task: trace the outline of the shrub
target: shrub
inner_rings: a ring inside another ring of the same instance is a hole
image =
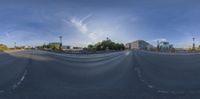
[[[96,51],[111,50],[124,50],[125,48],[124,44],[120,43],[122,44],[116,43],[114,42],[109,39],[105,40],[101,41],[103,42],[99,42],[94,45],[88,45],[88,50],[93,51],[91,50]]]
[[[1,52],[7,50],[8,48],[6,45],[2,44],[0,44],[0,50]]]

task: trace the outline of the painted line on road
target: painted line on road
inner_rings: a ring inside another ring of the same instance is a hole
[[[140,81],[146,85],[148,89],[149,88],[154,90],[158,93],[165,94],[175,94],[173,95],[180,94],[184,94],[188,93],[193,94],[197,94],[198,93],[199,95],[200,91],[200,90],[192,91],[194,90],[181,91],[169,90],[165,90],[161,89],[156,86],[155,86],[146,80],[145,79],[142,74],[142,70],[138,67],[142,64],[139,63],[138,64],[134,69],[135,70]],[[134,53],[135,57],[138,57],[136,53],[135,55]],[[139,62],[138,58],[135,59],[138,61],[136,62]]]
[[[14,89],[18,87],[24,80],[27,74],[27,70],[24,71],[26,72],[24,72],[22,77],[21,78],[16,84],[12,85],[12,89]]]
[[[27,74],[27,70],[25,70],[22,76],[19,81],[15,84],[14,84],[7,89],[1,90],[0,89],[0,93],[4,93],[4,92],[16,89],[20,84],[21,86],[21,84],[24,80]]]

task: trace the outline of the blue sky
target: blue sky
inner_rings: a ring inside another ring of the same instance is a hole
[[[200,45],[200,1],[196,0],[12,0],[1,1],[0,2],[0,42],[12,47],[16,41],[18,45],[31,45],[33,46],[56,41],[59,41],[59,36],[62,35],[63,37],[63,43],[66,45],[81,46],[85,46],[88,44],[93,44],[104,39],[108,37],[117,42],[124,43],[130,42],[135,40],[142,39],[147,41],[153,44],[155,44],[157,40],[169,41],[171,43],[176,47],[191,47],[192,43],[192,36],[196,37],[196,43]]]

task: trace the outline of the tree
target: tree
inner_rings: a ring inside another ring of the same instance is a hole
[[[99,42],[94,45],[90,45],[92,44],[88,45],[88,50],[91,50],[89,51],[93,50],[94,51],[95,50],[96,51],[111,50],[124,50],[125,48],[124,44],[121,43],[121,44],[113,42],[112,40],[108,39],[106,40],[101,41],[103,42]]]
[[[101,42],[98,42],[98,43],[94,45],[94,49],[97,51],[102,50],[102,46]]]
[[[94,50],[94,46],[90,44],[89,46],[88,44],[88,50],[93,51]]]
[[[200,44],[196,50],[199,52],[200,52]]]

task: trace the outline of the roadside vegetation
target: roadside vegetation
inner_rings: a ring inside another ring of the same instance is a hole
[[[109,39],[105,40],[101,41],[103,42],[99,42],[93,45],[90,44],[90,46],[89,44],[87,49],[90,51],[99,51],[114,50],[124,50],[125,48],[124,44],[120,43],[116,43]]]
[[[58,44],[46,44],[48,45],[45,44],[41,46],[36,47],[39,49],[49,49],[55,51],[59,51],[60,49],[60,45]]]
[[[188,52],[200,52],[200,44],[195,50],[191,48],[188,49]]]
[[[2,44],[0,44],[0,52],[2,52],[9,49],[8,48],[6,45]]]

